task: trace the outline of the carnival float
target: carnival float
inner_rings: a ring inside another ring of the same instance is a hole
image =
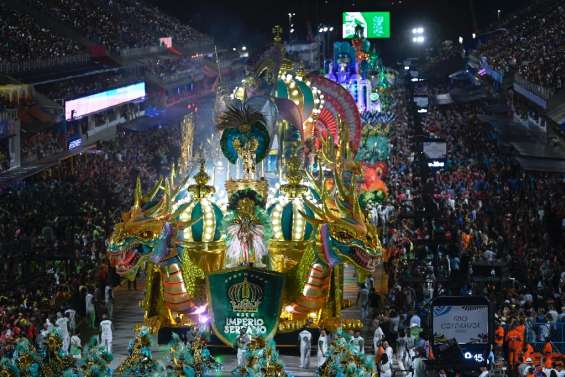
[[[300,63],[287,59],[282,42],[282,29],[273,27],[273,43],[234,90],[218,87],[215,110],[217,140],[221,150],[221,157],[208,150],[205,155],[218,161],[195,161],[188,149],[193,137],[189,117],[183,124],[183,148],[180,169],[154,183],[153,188],[143,193],[141,181],[136,182],[131,209],[123,213],[108,242],[108,258],[120,276],[131,279],[141,270],[145,272],[144,323],[151,331],[209,323],[215,334],[223,342],[231,347],[242,328],[267,341],[276,334],[293,333],[307,326],[350,329],[361,327],[360,321],[343,317],[344,265],[354,269],[360,281],[380,267],[384,255],[377,226],[370,220],[370,209],[386,200],[386,161],[388,154],[386,116],[381,109],[363,109],[366,118],[375,122],[364,122],[356,101],[343,84],[319,73],[308,74]],[[192,177],[188,168],[195,165],[197,173]],[[207,167],[213,165],[212,178]]]

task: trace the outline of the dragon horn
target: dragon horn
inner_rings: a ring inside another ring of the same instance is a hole
[[[322,187],[323,183],[320,183],[321,179],[318,179],[313,176],[310,172],[306,170],[305,173],[306,176],[308,181],[314,186],[314,188],[318,193],[322,191]],[[321,177],[321,173],[322,175],[321,171],[318,176]]]
[[[173,163],[171,167],[170,174],[170,180],[171,188],[173,187],[176,176],[175,164]]]
[[[353,197],[353,204],[352,202],[353,208],[353,216],[357,221],[365,226],[366,222],[366,218],[364,213],[359,203],[358,197],[354,192]]]
[[[186,176],[179,185],[179,186],[175,188],[173,198],[177,196],[182,189],[186,186],[188,182],[191,177],[187,174]]]
[[[346,161],[352,160],[351,154],[351,150],[349,144],[350,139],[349,128],[338,114],[337,123],[338,121],[339,137],[338,150],[337,154],[336,163],[340,164]]]
[[[307,199],[304,198],[304,204],[311,210],[319,217],[323,220],[326,220],[326,215],[323,209],[321,209],[313,203]]]
[[[326,222],[315,218],[308,215],[303,211],[302,210],[298,210],[298,211],[305,220],[309,222],[313,225],[321,225],[326,223]]]
[[[342,200],[350,204],[352,200],[352,196],[350,192],[346,188],[343,182],[343,174],[339,174],[339,173],[336,166],[334,169],[334,178],[338,192],[341,197]]]
[[[163,194],[160,199],[158,203],[153,206],[145,211],[145,215],[149,217],[157,217],[161,216],[166,213],[170,205],[170,186],[169,179],[164,179],[164,185],[159,187],[163,190]]]
[[[137,176],[136,183],[134,191],[134,198],[133,207],[139,208],[141,205],[142,195],[141,180],[140,176]]]
[[[163,181],[163,178],[161,177],[150,191],[142,197],[142,199],[143,203],[147,203],[153,200],[160,189]]]

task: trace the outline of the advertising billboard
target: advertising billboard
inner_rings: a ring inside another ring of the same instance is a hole
[[[482,344],[488,343],[488,305],[446,305],[444,306],[434,306],[433,324],[435,343],[446,343],[452,339],[456,340],[458,344],[465,344],[469,343]]]
[[[342,17],[342,28],[343,32],[342,35],[344,39],[352,39],[355,35],[355,29],[358,25],[364,28],[364,37],[370,39],[377,39],[390,38],[390,12],[343,12]]]
[[[440,297],[433,301],[431,312],[432,316],[433,344],[434,354],[438,354],[438,360],[445,360],[451,364],[457,364],[476,369],[486,364],[493,339],[493,324],[491,307],[488,300],[482,297],[466,296],[459,296],[455,297]]]
[[[78,119],[82,117],[105,109],[145,97],[146,93],[145,82],[140,82],[134,84],[97,93],[92,95],[71,100],[65,102],[65,119],[68,120]]]

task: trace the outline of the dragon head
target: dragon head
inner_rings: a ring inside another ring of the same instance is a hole
[[[327,191],[323,185],[316,185],[316,189],[320,194],[320,206],[306,200],[307,205],[314,213],[316,217],[307,219],[311,222],[319,225],[323,252],[326,260],[331,266],[344,262],[349,262],[357,268],[367,272],[373,272],[381,260],[382,248],[378,235],[377,228],[367,220],[359,204],[358,195],[354,190],[350,191],[346,189],[341,176],[336,173],[334,174],[335,192],[331,193]]]
[[[137,179],[132,207],[122,214],[122,221],[116,224],[107,243],[107,252],[109,261],[119,275],[132,278],[141,266],[148,260],[158,264],[167,254],[171,237],[178,228],[192,225],[178,220],[180,212],[185,208],[181,205],[175,208],[174,201],[180,189],[184,184],[179,185],[178,189],[173,189],[174,169],[171,177],[164,180],[160,179],[153,188],[146,195],[142,194],[140,178]],[[160,198],[156,201],[156,195],[162,191]]]
[[[161,216],[155,216],[157,206],[162,204],[165,194],[156,204],[151,205],[160,188],[162,180],[158,181],[154,188],[145,196],[141,193],[141,179],[137,178],[132,208],[122,214],[122,221],[116,224],[107,243],[107,253],[110,263],[115,267],[118,274],[123,276],[134,275],[145,260],[166,250],[167,244],[166,240],[170,233],[166,226],[166,220]]]
[[[305,203],[316,216],[303,215],[313,224],[319,225],[323,253],[326,260],[331,266],[347,261],[359,269],[368,272],[374,271],[381,259],[383,249],[380,242],[377,228],[368,221],[360,205],[359,196],[355,188],[348,189],[344,181],[344,176],[349,174],[351,186],[355,183],[357,177],[362,174],[361,166],[349,157],[347,148],[348,136],[345,127],[341,127],[340,143],[338,152],[332,140],[325,140],[318,156],[322,164],[332,168],[334,185],[330,190],[325,183],[324,173],[318,174],[317,178],[307,174],[313,188],[317,193],[320,199],[319,205],[306,200]]]

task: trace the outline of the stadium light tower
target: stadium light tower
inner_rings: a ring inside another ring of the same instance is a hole
[[[297,15],[296,14],[295,12],[290,12],[288,13],[289,21],[289,33],[292,34],[295,32],[294,24],[292,18]]]
[[[334,27],[321,24],[320,23],[318,30],[318,31],[321,36],[323,44],[323,51],[324,59],[325,59],[327,54],[326,54],[329,49],[330,38],[330,34],[332,34],[334,30]]]
[[[412,34],[419,35],[423,35],[424,31],[425,31],[423,27],[419,26],[421,27],[416,27],[412,29]]]
[[[416,27],[412,28],[412,33],[413,37],[412,38],[412,42],[416,44],[422,44],[425,42],[426,38],[424,34],[425,29],[421,26]]]

